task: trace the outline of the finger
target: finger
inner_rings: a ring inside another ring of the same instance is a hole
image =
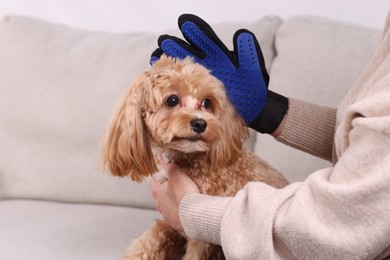
[[[161,165],[164,171],[167,173],[171,171],[176,170],[179,168],[175,163],[171,162],[167,162],[163,157],[159,155],[158,158]]]
[[[152,191],[156,189],[155,188],[157,187],[157,184],[159,184],[157,181],[154,177],[155,176],[150,176],[152,177],[148,178],[147,182],[148,182],[149,187]]]
[[[191,14],[183,14],[178,18],[179,27],[182,32],[185,39],[192,45],[198,48],[208,56],[212,55],[212,53],[218,52],[222,52],[228,57],[230,57],[230,52],[214,31],[209,24],[199,17]]]
[[[251,66],[256,66],[256,68],[259,68],[260,66],[257,55],[256,51],[255,40],[255,36],[250,32],[246,30],[240,30],[235,33],[234,38],[235,50],[237,51],[237,55],[238,61],[240,66],[244,65]]]
[[[259,44],[257,40],[255,35],[251,32],[245,29],[241,29],[236,32],[234,36],[234,48],[237,54],[237,60],[240,67],[244,67],[247,69],[260,70],[263,76],[263,79],[267,87],[268,86],[269,80],[269,76],[267,72],[263,55]]]
[[[150,178],[148,181],[149,187],[151,191],[152,195],[155,199],[161,194],[165,194],[168,187],[168,182],[166,181],[160,181],[155,178]]]
[[[182,59],[183,59],[188,56],[193,58],[196,59],[201,58],[203,54],[198,50],[189,45],[188,43],[179,38],[173,36],[167,35],[161,35],[158,40],[158,44],[163,52],[167,55],[171,57]]]
[[[162,48],[158,48],[151,54],[150,63],[151,65],[155,62],[160,59],[160,58],[163,53],[164,52],[160,49]]]
[[[197,185],[187,174],[183,173],[178,165],[172,162],[166,162],[163,158],[159,156],[159,160],[162,167],[165,171],[167,175],[168,180],[170,187],[175,191],[173,192],[177,192],[181,189],[184,191],[188,191],[199,192],[199,189]]]
[[[151,190],[151,193],[157,207],[159,186],[160,184],[153,178],[149,178],[148,182],[150,190]]]
[[[191,180],[189,176],[183,173],[181,173],[178,166],[172,163],[170,163],[166,166],[170,169],[167,173],[168,180],[169,180],[171,184],[175,185],[179,185],[184,182],[188,180]]]
[[[184,193],[189,192],[199,192],[199,189],[196,183],[186,174],[182,173],[178,167],[179,166],[173,165],[171,171],[167,172],[168,179],[172,189],[176,196],[180,200],[184,194]]]

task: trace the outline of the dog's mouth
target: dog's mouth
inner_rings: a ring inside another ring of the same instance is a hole
[[[179,136],[175,136],[171,141],[168,146],[173,149],[182,152],[187,153],[200,152],[204,152],[210,149],[210,145],[209,144],[200,133],[195,135],[183,137]]]
[[[200,135],[193,135],[195,136],[185,137],[180,137],[176,136],[171,140],[174,141],[183,141],[196,142],[202,140],[202,136]]]

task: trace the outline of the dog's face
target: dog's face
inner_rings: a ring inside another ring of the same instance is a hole
[[[104,149],[103,162],[108,164],[112,174],[121,176],[130,175],[134,180],[139,181],[145,176],[153,174],[157,169],[153,159],[152,146],[164,152],[187,153],[207,153],[212,164],[216,167],[225,165],[236,158],[242,149],[243,142],[248,135],[245,125],[232,106],[227,97],[222,83],[214,77],[202,66],[194,63],[189,59],[181,61],[162,56],[160,60],[155,63],[150,70],[141,75],[132,86],[122,102],[108,132]]]
[[[148,76],[149,85],[148,94],[148,98],[144,99],[143,106],[143,118],[154,143],[165,150],[170,149],[176,150],[184,153],[205,152],[216,142],[223,133],[224,107],[226,110],[227,102],[223,86],[217,79],[211,76],[203,67],[193,64],[188,60],[181,62],[174,63],[171,59],[164,57],[154,67],[150,72]]]

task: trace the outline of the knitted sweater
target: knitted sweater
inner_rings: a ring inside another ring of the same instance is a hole
[[[247,185],[233,197],[215,197],[187,192],[180,204],[180,218],[185,231],[189,237],[222,245],[225,255],[229,259],[381,259],[390,254],[390,29],[390,13],[389,13],[380,47],[362,74],[336,110],[296,100],[290,98],[290,105],[285,126],[279,138],[280,141],[334,162],[334,167],[319,170],[311,174],[305,181],[291,184],[282,189],[276,189],[265,184],[252,182]]]

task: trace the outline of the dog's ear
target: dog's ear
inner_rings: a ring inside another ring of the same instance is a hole
[[[221,137],[215,144],[211,146],[210,153],[212,165],[215,167],[225,166],[238,158],[242,152],[242,149],[245,141],[249,136],[249,131],[246,127],[246,124],[233,107],[231,103],[227,101],[226,104],[221,105],[224,109],[222,114],[220,115],[224,130]]]
[[[104,168],[107,166],[111,173],[116,176],[129,176],[135,181],[141,182],[144,177],[153,174],[157,169],[151,149],[142,115],[142,105],[146,102],[145,92],[151,90],[151,84],[148,78],[149,74],[145,71],[133,84],[126,94],[123,100],[121,101],[109,127],[103,147],[102,159],[101,163]]]

